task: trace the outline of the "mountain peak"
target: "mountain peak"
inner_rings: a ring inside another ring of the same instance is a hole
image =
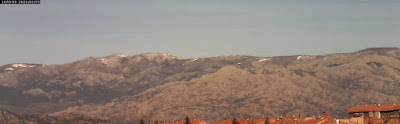
[[[116,54],[114,54],[104,57],[101,58],[124,58],[128,57],[128,56],[124,54],[118,54],[120,53]]]
[[[175,56],[167,53],[145,53],[143,54],[139,54],[142,56],[150,60],[152,60],[156,58],[160,58],[164,60],[168,60],[177,59],[179,58]]]

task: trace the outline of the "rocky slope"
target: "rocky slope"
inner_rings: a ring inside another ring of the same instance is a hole
[[[212,121],[236,117],[243,118],[267,116],[287,116],[313,114],[317,115],[323,112],[327,112],[339,117],[346,116],[347,109],[358,104],[377,103],[397,103],[400,99],[400,49],[369,49],[354,53],[342,54],[336,54],[321,56],[303,56],[285,57],[259,58],[255,60],[248,57],[240,57],[235,59],[241,64],[233,64],[222,68],[215,72],[209,73],[193,79],[189,81],[177,81],[152,88],[140,94],[128,98],[120,102],[112,102],[104,105],[84,106],[72,108],[55,114],[78,112],[106,119],[115,119],[133,121],[142,117],[151,119],[166,120],[177,120],[183,117],[188,116],[192,118],[200,118]]]
[[[63,65],[40,66],[27,68],[18,68],[0,72],[0,108],[22,113],[30,113],[34,112],[49,113],[54,116],[76,113],[117,122],[135,122],[141,118],[163,121],[179,120],[186,116],[193,118],[200,118],[212,121],[230,118],[245,118],[267,116],[291,116],[301,114],[318,115],[323,112],[327,112],[337,117],[345,117],[347,109],[358,104],[391,103],[398,103],[400,99],[400,48],[370,48],[358,52],[313,56],[256,57],[252,56],[229,56],[194,59],[180,59],[167,54],[144,54],[133,56],[114,55],[101,58],[89,58],[79,61]],[[0,68],[8,68],[12,65],[7,65]]]
[[[0,74],[0,108],[10,110],[14,112],[30,114],[31,113],[49,113],[65,109],[72,106],[110,102],[119,98],[138,94],[152,87],[175,81],[184,81],[210,72],[214,72],[228,63],[226,61],[215,58],[211,58],[199,59],[197,63],[193,63],[194,60],[186,59],[178,59],[174,56],[168,54],[156,53],[151,53],[147,54],[142,54],[134,56],[126,56],[118,54],[100,58],[88,58],[75,62],[62,65],[38,66],[30,66],[31,64],[13,64],[2,66]],[[21,67],[15,67],[12,65],[24,65]]]

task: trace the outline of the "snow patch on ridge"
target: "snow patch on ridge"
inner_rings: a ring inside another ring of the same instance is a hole
[[[167,60],[180,59],[178,58],[177,57],[167,53],[144,53],[146,54],[141,54],[142,56],[149,60],[155,60],[157,58],[161,58],[163,60]]]
[[[261,59],[257,62],[262,62],[271,60],[271,58],[263,58],[265,59]]]
[[[299,60],[304,56],[299,56],[298,55],[297,60]]]
[[[121,58],[123,58],[127,57],[127,55],[121,54],[117,54],[115,55]]]
[[[17,64],[13,64],[12,67],[17,68],[21,68],[32,67],[36,67],[32,65],[28,65],[19,63]]]
[[[8,71],[14,71],[15,69],[22,68],[32,68],[40,66],[44,67],[45,65],[44,64],[40,65],[36,64],[29,64],[15,63],[16,64],[12,64],[11,67],[6,68],[3,70]]]
[[[297,59],[299,61],[301,61],[309,59],[314,58],[313,56],[298,56]]]
[[[36,67],[39,65],[34,65],[26,64],[18,63],[16,64],[15,64],[10,65],[14,68],[31,68]],[[43,64],[42,66],[44,66]]]
[[[103,59],[99,59],[101,60],[103,64],[107,65],[107,64],[111,62],[107,59],[101,58]]]

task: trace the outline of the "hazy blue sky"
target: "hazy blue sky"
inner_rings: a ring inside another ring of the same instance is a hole
[[[0,5],[0,65],[19,62],[54,64],[60,64],[74,61],[91,56],[98,57],[118,53],[132,55],[149,52],[160,52],[173,54],[181,58],[190,58],[232,55],[277,56],[299,54],[322,54],[357,51],[369,47],[400,47],[400,1],[366,0],[310,0],[306,2],[302,0],[290,1],[277,0],[269,1],[225,0],[221,1],[213,0],[182,1],[168,0],[157,1],[145,0],[138,1],[134,0],[41,0],[41,5]]]

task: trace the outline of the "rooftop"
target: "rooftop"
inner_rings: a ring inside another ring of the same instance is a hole
[[[377,104],[375,105],[359,105],[355,107],[350,108],[348,111],[348,113],[364,112],[377,111],[389,111],[400,110],[400,104]]]

